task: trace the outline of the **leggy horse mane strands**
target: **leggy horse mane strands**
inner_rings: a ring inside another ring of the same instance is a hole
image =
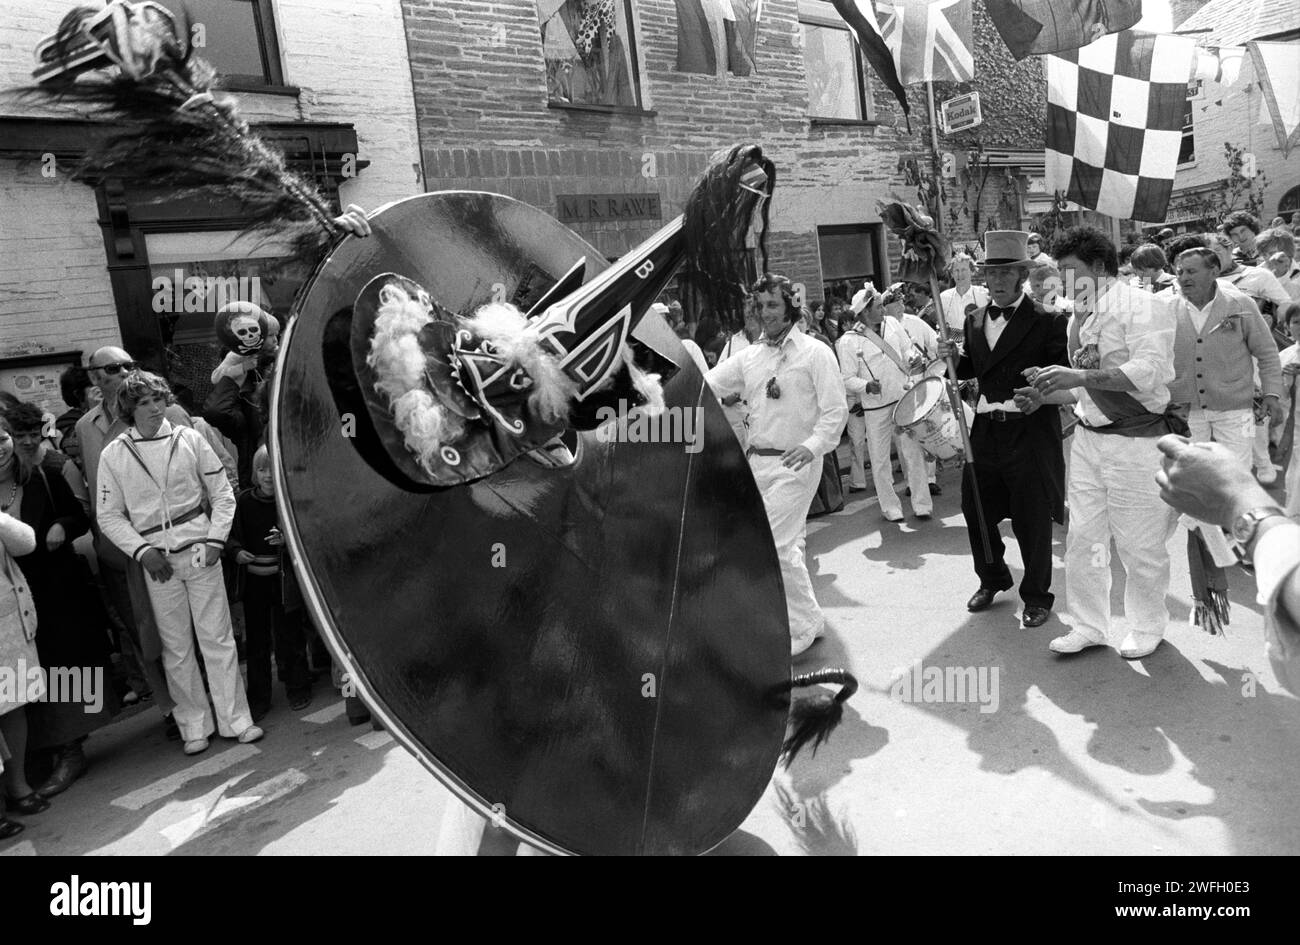
[[[684,212],[683,232],[688,247],[682,278],[704,297],[715,316],[737,331],[743,323],[743,304],[750,279],[745,256],[745,239],[752,221],[751,190],[741,181],[757,164],[766,175],[764,188],[769,198],[775,183],[775,168],[757,145],[737,145],[714,155],[707,170],[688,198]],[[760,273],[767,271],[767,236],[769,200],[764,198],[761,209],[761,229],[758,235],[758,249],[761,259]]]
[[[271,235],[290,241],[296,254],[314,259],[336,234],[333,211],[314,186],[286,168],[282,153],[255,136],[238,113],[235,100],[221,95],[212,66],[195,55],[187,40],[190,24],[182,19],[151,47],[126,53],[157,57],[145,75],[135,79],[122,69],[92,72],[77,79],[69,75],[19,90],[19,98],[75,107],[110,129],[101,141],[92,144],[73,174],[79,180],[115,179],[128,186],[165,194],[167,199],[203,191],[239,201],[248,224],[244,232]],[[85,26],[100,10],[82,6],[65,16],[45,58],[67,64],[79,48],[96,47]]]

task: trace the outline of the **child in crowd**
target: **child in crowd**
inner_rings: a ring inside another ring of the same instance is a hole
[[[274,481],[267,446],[259,447],[252,458],[253,487],[240,495],[227,548],[244,571],[242,575],[249,704],[255,722],[268,712],[271,704],[271,661],[273,648],[278,679],[285,684],[291,710],[299,711],[311,702],[311,678],[308,671],[305,632],[300,608],[286,609],[286,561],[283,536],[278,526]]]

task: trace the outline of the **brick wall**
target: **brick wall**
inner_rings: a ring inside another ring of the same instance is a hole
[[[772,210],[774,268],[803,267],[810,290],[821,283],[815,275],[816,225],[876,222],[875,201],[904,190],[896,168],[899,151],[926,151],[924,137],[906,134],[899,109],[873,78],[878,126],[810,125],[807,89],[794,0],[772,0],[765,4],[756,49],[757,75],[746,77],[675,73],[677,23],[673,0],[637,0],[643,103],[654,115],[608,114],[549,108],[537,5],[529,0],[403,0],[428,189],[484,189],[508,194],[555,214],[557,193],[659,192],[665,222],[680,212],[691,187],[713,150],[736,142],[758,141],[778,165],[778,184]],[[573,227],[608,255],[619,255],[662,225],[652,222]],[[646,155],[654,155],[655,176],[643,176]],[[913,115],[924,109],[923,99],[913,92]]]
[[[120,342],[93,191],[64,177],[43,178],[40,161],[0,159],[0,349],[23,342],[43,343],[57,350],[81,349],[88,355],[98,346]]]

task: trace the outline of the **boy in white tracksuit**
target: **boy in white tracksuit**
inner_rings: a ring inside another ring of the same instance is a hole
[[[193,637],[197,635],[216,714],[216,731],[245,743],[259,739],[263,731],[253,724],[241,678],[220,560],[236,507],[234,494],[220,460],[201,434],[187,427],[172,426],[163,413],[171,394],[162,378],[137,370],[124,381],[118,393],[118,415],[134,421],[132,426],[104,447],[100,460],[96,501],[100,528],[109,540],[146,569],[148,589],[158,623],[169,690],[177,705],[173,713],[189,755],[205,750],[214,726],[193,646]]]

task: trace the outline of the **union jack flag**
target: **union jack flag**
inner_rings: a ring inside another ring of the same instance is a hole
[[[972,0],[882,0],[876,4],[881,27],[881,35],[898,67],[900,80],[905,85],[934,81],[970,81],[974,75],[974,59],[971,46],[972,26]]]

